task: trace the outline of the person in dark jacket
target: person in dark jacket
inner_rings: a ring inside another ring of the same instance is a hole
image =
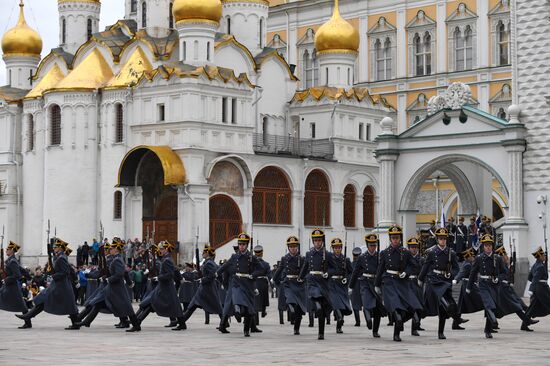
[[[390,246],[380,253],[380,261],[377,272],[375,283],[375,290],[378,295],[383,295],[384,305],[388,313],[392,315],[394,323],[394,331],[393,340],[397,342],[401,341],[400,334],[406,321],[412,318],[418,312],[423,310],[423,307],[411,289],[409,283],[407,270],[410,264],[412,256],[408,250],[401,246],[403,233],[402,228],[397,225],[393,225],[389,227],[388,232],[390,239]]]
[[[219,286],[216,280],[216,273],[219,267],[215,261],[215,249],[207,244],[201,253],[204,261],[200,269],[200,273],[201,277],[197,279],[199,281],[199,285],[183,316],[183,329],[186,329],[185,323],[192,315],[196,309],[201,308],[207,313],[212,314],[216,314],[222,317],[223,311],[221,306],[222,302],[220,298],[219,290]]]
[[[250,332],[258,333],[262,331],[256,328],[254,319],[255,312],[254,296],[256,291],[254,282],[257,277],[266,275],[265,268],[261,267],[258,260],[248,249],[251,239],[249,235],[245,233],[240,233],[237,239],[238,245],[238,252],[232,255],[230,259],[221,266],[217,271],[218,278],[225,273],[229,274],[230,278],[229,290],[227,294],[228,297],[224,305],[224,313],[221,320],[219,328],[220,332],[227,333],[226,321],[228,317],[234,314],[244,319],[243,324],[244,337],[250,337]]]
[[[329,260],[328,270],[329,280],[330,302],[336,318],[336,330],[337,334],[344,333],[342,329],[344,322],[344,316],[352,315],[352,309],[348,293],[349,289],[348,284],[348,278],[352,271],[352,267],[350,259],[344,256],[342,249],[344,244],[340,238],[335,238],[331,240],[331,248],[333,252],[328,256]]]
[[[282,257],[273,278],[274,283],[279,289],[278,294],[279,298],[283,300],[285,307],[290,313],[292,318],[294,329],[294,335],[299,335],[302,318],[307,312],[307,303],[306,298],[305,285],[303,281],[298,281],[300,272],[305,259],[300,254],[300,244],[299,239],[295,236],[290,236],[286,242],[288,253]]]
[[[360,285],[357,281],[352,288],[351,283],[350,284],[351,294],[350,298],[354,315],[355,322],[354,326],[360,327],[361,323],[360,317],[362,308],[362,302],[361,298]],[[357,260],[362,253],[361,248],[355,247],[352,251],[352,273],[357,266]],[[351,282],[351,274],[349,280]]]
[[[7,257],[4,264],[5,275],[2,286],[0,288],[0,310],[4,310],[10,312],[20,312],[25,314],[29,311],[21,293],[21,277],[22,277],[19,263],[15,256],[16,253],[20,250],[20,246],[11,240],[5,250],[5,253]],[[20,326],[19,329],[25,329],[32,328],[31,317],[25,320],[24,325]]]
[[[423,288],[418,283],[418,278],[425,260],[420,254],[419,250],[420,242],[416,237],[412,237],[407,240],[407,246],[412,258],[409,267],[410,268],[407,272],[409,275],[409,284],[413,293],[414,293],[422,305],[424,305],[424,297]],[[424,311],[416,313],[412,320],[411,333],[412,336],[419,336],[418,331],[423,330],[421,327],[421,319],[424,315]]]
[[[157,245],[161,262],[160,270],[157,276],[153,278],[153,282],[159,282],[153,290],[150,304],[146,307],[141,309],[139,319],[140,323],[144,321],[147,316],[153,311],[160,317],[176,318],[179,326],[172,330],[182,330],[185,326],[183,319],[183,313],[179,299],[176,290],[174,280],[174,272],[177,270],[172,259],[171,253],[175,247],[167,241],[162,241]]]
[[[351,276],[350,285],[352,288],[358,284],[360,288],[360,293],[363,311],[368,329],[371,329],[374,338],[380,338],[378,331],[380,326],[381,318],[387,315],[381,297],[375,292],[375,280],[378,269],[379,261],[379,238],[377,234],[366,234],[365,239],[367,250],[359,256],[356,262],[354,270]]]
[[[471,293],[466,293],[473,262],[475,257],[475,250],[471,247],[462,252],[462,257],[464,262],[460,270],[453,280],[453,284],[461,284],[460,294],[458,300],[458,314],[469,314],[484,310],[483,303],[481,299],[478,286],[475,283],[471,288]],[[457,330],[464,329],[458,322],[453,321],[452,329]]]
[[[438,228],[435,233],[438,243],[434,248],[428,252],[427,256],[418,279],[420,287],[425,280],[426,284],[424,291],[424,298],[425,312],[426,316],[438,316],[439,320],[438,331],[438,339],[446,339],[444,332],[446,318],[455,317],[457,313],[457,306],[452,294],[452,280],[459,271],[459,267],[456,254],[447,244],[448,232],[446,228]]]
[[[198,287],[198,281],[199,277],[198,275],[198,271],[194,269],[194,263],[186,263],[184,270],[181,274],[182,278],[182,282],[180,286],[179,293],[179,299],[183,306],[183,310],[186,311],[192,299],[195,294]]]
[[[307,253],[300,273],[299,280],[302,281],[307,280],[307,293],[311,306],[315,309],[318,320],[318,339],[323,341],[326,321],[332,310],[330,299],[329,280],[328,268],[329,254],[326,250],[325,245],[325,235],[323,231],[319,229],[314,229],[311,235],[313,246]]]
[[[260,266],[264,269],[265,275],[259,276],[256,279],[255,284],[258,294],[255,298],[255,304],[256,310],[255,321],[256,325],[259,325],[260,314],[263,319],[267,314],[267,308],[269,305],[269,288],[272,276],[271,271],[271,265],[263,259],[263,248],[260,244],[254,247],[254,255],[258,260]]]
[[[35,305],[28,313],[21,315],[17,315],[17,317],[24,320],[31,319],[44,311],[50,314],[57,315],[69,315],[72,324],[65,329],[72,330],[79,330],[77,315],[78,314],[71,277],[71,268],[65,254],[69,250],[68,243],[58,238],[54,242],[53,246],[54,254],[52,274],[53,280],[49,287],[41,292],[34,300]]]
[[[547,257],[543,249],[540,247],[532,254],[536,259],[536,261],[532,267],[529,274],[528,279],[531,283],[528,292],[531,298],[530,305],[526,313],[527,316],[531,318],[548,316],[550,313],[550,289],[548,283],[548,269],[546,265]]]

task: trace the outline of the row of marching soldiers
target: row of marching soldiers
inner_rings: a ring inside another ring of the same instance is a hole
[[[365,237],[367,250],[361,254],[355,247],[353,262],[344,255],[342,239],[336,238],[330,241],[331,251],[326,250],[324,231],[316,228],[311,234],[313,246],[305,255],[301,256],[299,239],[291,235],[286,242],[288,253],[282,257],[272,278],[292,318],[295,335],[299,335],[302,316],[312,311],[318,319],[318,339],[324,339],[325,326],[332,313],[336,320],[336,332],[341,334],[345,317],[362,310],[368,327],[377,339],[381,318],[388,316],[394,327],[393,341],[399,341],[406,321],[411,320],[411,334],[418,337],[423,317],[438,316],[438,337],[443,340],[446,320],[453,318],[453,329],[462,329],[462,314],[484,311],[486,320],[484,332],[488,339],[498,330],[498,318],[514,313],[522,320],[521,330],[530,331],[529,325],[539,322],[535,318],[550,315],[550,292],[545,252],[540,248],[532,254],[537,259],[529,274],[531,302],[528,308],[515,293],[509,282],[508,256],[503,247],[495,249],[494,238],[488,233],[481,238],[482,252],[476,256],[471,248],[462,253],[466,263],[459,269],[456,253],[447,246],[448,231],[444,228],[436,229],[437,245],[427,250],[423,258],[419,252],[419,240],[410,238],[403,247],[403,230],[396,225],[389,228],[390,246],[381,251],[378,235],[370,234]],[[54,244],[54,256],[51,271],[54,282],[35,298],[34,307],[28,310],[20,292],[21,269],[15,255],[20,247],[12,242],[7,246],[4,284],[0,289],[0,310],[23,313],[17,316],[26,322],[20,328],[32,328],[31,320],[43,311],[56,315],[68,315],[71,321],[70,331],[90,326],[100,312],[111,314],[120,319],[121,328],[129,327],[128,332],[141,331],[141,324],[151,312],[171,319],[175,330],[187,329],[186,322],[199,307],[209,314],[217,314],[220,318],[219,331],[227,334],[231,316],[242,322],[245,337],[258,331],[257,281],[268,280],[269,266],[261,257],[262,248],[255,248],[254,256],[249,249],[251,237],[244,233],[238,235],[235,253],[220,266],[215,263],[215,249],[207,245],[203,251],[203,262],[199,270],[200,283],[189,304],[183,310],[175,286],[179,272],[173,262],[171,252],[176,248],[166,240],[158,244],[157,269],[136,314],[133,309],[125,281],[125,268],[121,253],[124,243],[116,237],[107,249],[104,268],[99,286],[87,300],[82,311],[78,312],[70,279],[70,268],[67,258],[70,249],[67,243],[57,238]],[[460,283],[461,289],[457,304],[452,298],[452,285]],[[352,289],[352,302],[348,294],[348,289]]]

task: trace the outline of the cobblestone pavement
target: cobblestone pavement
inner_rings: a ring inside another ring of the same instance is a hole
[[[402,334],[403,342],[397,343],[391,340],[392,328],[385,326],[386,318],[382,322],[380,339],[373,339],[366,326],[354,327],[352,317],[347,317],[344,334],[335,335],[334,323],[327,328],[325,341],[316,341],[316,328],[308,328],[306,318],[300,336],[291,335],[292,329],[289,324],[279,325],[277,315],[273,310],[261,322],[260,327],[264,332],[245,339],[242,333],[242,325],[235,322],[230,326],[231,334],[220,334],[216,329],[218,319],[212,315],[211,325],[205,325],[203,313],[198,310],[188,324],[188,331],[175,332],[163,327],[168,321],[152,314],[144,321],[142,333],[128,334],[112,326],[118,321],[109,315],[100,314],[91,327],[76,331],[63,330],[69,323],[69,318],[42,313],[35,319],[31,330],[16,330],[21,323],[12,313],[0,312],[0,365],[137,365],[265,365],[270,364],[291,365],[364,365],[381,362],[387,365],[550,365],[550,319],[541,319],[540,323],[531,327],[536,331],[530,333],[519,331],[520,321],[515,314],[500,320],[501,331],[491,340],[486,340],[482,332],[484,321],[481,313],[463,317],[470,319],[464,331],[446,330],[447,341],[441,341],[437,339],[435,318],[424,319],[423,326],[427,330],[418,337],[410,337],[410,322]]]

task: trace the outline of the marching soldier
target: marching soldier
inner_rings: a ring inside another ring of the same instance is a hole
[[[350,283],[351,294],[350,298],[354,315],[355,321],[355,326],[360,328],[361,322],[360,318],[362,307],[361,292],[359,282],[356,282],[353,287],[352,287]],[[352,251],[352,272],[357,266],[357,261],[360,256],[362,252],[361,248],[355,247]],[[351,275],[350,277],[350,282],[351,283]]]
[[[141,309],[138,319],[140,323],[144,321],[147,316],[153,311],[159,316],[163,317],[176,318],[179,326],[172,330],[180,330],[185,329],[185,324],[183,320],[183,314],[181,306],[174,283],[174,273],[176,269],[172,259],[171,253],[175,247],[167,241],[162,241],[157,246],[161,263],[160,270],[157,276],[152,280],[158,283],[152,292],[151,303],[146,307]],[[135,328],[132,328],[128,331],[131,331]]]
[[[460,269],[460,270],[453,280],[453,284],[458,284],[459,282],[461,287],[458,301],[458,314],[471,314],[483,310],[484,308],[477,284],[473,284],[470,294],[466,292],[468,285],[473,262],[475,257],[474,249],[470,247],[461,253],[464,260],[464,263]],[[452,329],[455,330],[463,330],[458,321],[453,320]]]
[[[360,293],[363,310],[368,329],[372,329],[373,337],[377,338],[381,337],[378,333],[381,319],[386,313],[380,295],[375,292],[375,280],[379,262],[379,239],[377,234],[369,234],[364,237],[368,248],[357,260],[351,278],[350,285],[353,289],[357,283],[360,287]]]
[[[407,245],[412,257],[408,272],[409,284],[413,293],[415,294],[419,302],[422,304],[424,303],[423,292],[423,288],[418,283],[418,276],[420,275],[422,267],[424,263],[424,258],[420,254],[419,250],[420,242],[416,237],[412,237],[407,240]],[[421,318],[424,316],[423,311],[416,313],[412,320],[411,333],[412,336],[419,336],[418,331],[424,330],[421,326]]]
[[[74,293],[70,277],[71,268],[65,255],[69,245],[61,239],[56,239],[53,245],[54,255],[52,273],[53,280],[49,287],[46,289],[35,298],[35,305],[28,313],[21,315],[16,315],[17,317],[26,321],[32,319],[43,311],[55,315],[69,315],[71,321],[71,325],[65,329],[70,330],[75,330],[79,329],[77,314],[78,314]]]
[[[215,249],[211,246],[207,246],[203,249],[202,256],[204,261],[200,269],[201,276],[199,280],[199,286],[188,307],[183,316],[183,329],[186,329],[185,322],[191,317],[195,310],[199,308],[203,309],[206,313],[219,315],[221,319],[223,313],[218,286],[216,279],[216,272],[219,267],[215,261]],[[224,325],[224,328],[219,330],[223,333],[229,333]]]
[[[271,268],[270,264],[263,259],[263,248],[261,245],[257,245],[254,249],[254,255],[258,260],[259,266],[263,268],[265,275],[259,276],[256,279],[255,284],[258,294],[255,298],[256,315],[255,316],[255,324],[258,326],[260,314],[263,319],[267,315],[266,310],[269,305],[269,287],[271,279]]]
[[[478,236],[478,228],[476,224],[476,218],[477,217],[473,216],[470,219],[470,223],[468,226],[468,235],[467,233],[468,243],[467,248],[473,248],[477,252],[478,248],[474,247],[478,244],[476,243]]]
[[[461,255],[462,252],[466,249],[467,243],[467,239],[468,229],[464,223],[464,217],[460,217],[458,225],[456,227],[456,232],[455,251],[456,253]],[[459,261],[461,261],[464,259],[459,257]]]
[[[383,292],[384,305],[388,313],[392,315],[394,323],[394,331],[393,340],[397,342],[401,342],[400,333],[403,329],[403,324],[409,319],[413,317],[415,313],[422,310],[422,305],[411,290],[409,286],[408,274],[406,271],[409,267],[412,257],[409,251],[401,246],[403,233],[401,227],[394,225],[387,230],[390,238],[390,246],[380,253],[380,261],[377,272],[375,284],[375,291],[380,296]]]
[[[455,243],[457,227],[454,223],[454,218],[450,217],[446,227],[448,233],[447,240],[447,246],[456,252]]]
[[[427,245],[427,248],[430,248],[436,245],[436,241],[435,232],[437,228],[436,225],[436,221],[434,220],[432,220],[430,225],[429,232],[430,234]]]
[[[131,329],[126,330],[126,332],[137,332],[141,330],[139,322],[133,310],[130,297],[128,295],[124,281],[125,264],[120,253],[124,247],[124,243],[118,238],[114,238],[111,244],[108,246],[111,257],[108,270],[109,276],[103,279],[104,286],[99,288],[96,292],[94,303],[91,309],[82,322],[78,323],[78,326],[84,326],[89,327],[98,314],[101,309],[106,309],[116,317],[122,318],[128,317],[132,325]]]
[[[339,335],[343,333],[342,329],[344,322],[344,316],[352,315],[352,310],[348,293],[348,277],[352,272],[352,267],[351,262],[348,258],[344,256],[342,251],[343,243],[338,237],[331,240],[331,247],[333,251],[329,256],[329,266],[328,266],[330,302],[336,318],[336,331]]]
[[[290,313],[294,323],[294,335],[299,335],[302,318],[307,313],[307,307],[305,285],[303,281],[299,281],[299,277],[302,266],[304,262],[304,257],[300,255],[299,247],[300,243],[298,238],[294,236],[290,236],[286,242],[288,250],[287,254],[281,258],[280,263],[274,275],[274,281],[280,290],[279,296],[283,296],[287,308]]]
[[[536,258],[536,262],[532,267],[529,274],[528,280],[531,281],[528,292],[531,298],[531,302],[526,314],[529,318],[542,317],[546,316],[550,314],[550,289],[548,283],[548,269],[546,265],[547,257],[543,249],[540,246],[532,255]]]
[[[311,304],[315,309],[318,320],[318,339],[323,341],[326,320],[330,315],[331,310],[330,299],[330,294],[328,284],[328,258],[329,254],[325,248],[325,235],[323,231],[319,229],[314,229],[311,235],[313,246],[307,253],[300,273],[299,280],[307,279],[307,293]]]
[[[14,254],[20,250],[20,246],[14,242],[10,241],[5,251],[7,258],[4,264],[5,271],[3,283],[0,287],[0,310],[3,310],[11,312],[20,312],[25,314],[29,311],[22,296],[21,295],[20,285],[22,276],[19,263]],[[30,318],[25,319],[25,324],[19,327],[19,329],[25,329],[32,328],[32,323]]]
[[[439,316],[438,335],[438,339],[446,339],[444,332],[445,324],[447,318],[456,316],[457,308],[456,304],[452,296],[452,280],[459,271],[458,261],[455,253],[447,244],[448,233],[446,228],[438,228],[435,233],[439,244],[432,250],[428,252],[424,265],[418,279],[420,287],[426,279],[426,284],[424,296],[424,303],[427,316]]]
[[[534,324],[539,321],[535,321],[525,322],[524,319],[528,318],[525,314],[528,308],[528,307],[517,294],[510,284],[509,279],[510,275],[510,271],[509,267],[510,263],[510,259],[504,246],[500,246],[495,250],[495,254],[500,255],[503,259],[506,276],[500,281],[500,290],[498,293],[500,314],[498,316],[503,316],[514,313],[522,320],[521,330],[530,332],[533,331],[529,328],[527,323]]]
[[[256,312],[254,304],[255,288],[254,282],[257,277],[265,275],[265,269],[259,265],[258,259],[251,254],[248,248],[251,239],[249,235],[245,233],[240,233],[237,239],[238,245],[238,252],[232,255],[231,258],[218,269],[217,273],[220,278],[226,271],[230,276],[230,288],[227,294],[228,298],[224,305],[224,315],[220,324],[219,331],[227,334],[226,321],[232,314],[244,318],[244,337],[250,337],[250,332],[258,333],[262,331],[257,329],[254,318]]]
[[[181,273],[182,279],[182,283],[181,283],[178,296],[179,296],[180,301],[183,305],[183,310],[186,311],[197,289],[198,285],[198,272],[194,268],[194,263],[185,263],[185,267],[183,272]]]

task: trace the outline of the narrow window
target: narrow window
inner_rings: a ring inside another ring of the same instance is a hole
[[[113,210],[114,208],[113,217],[115,219],[121,219],[122,217],[122,192],[120,191],[115,191],[114,194],[114,201]]]
[[[137,12],[137,0],[131,0],[130,12],[131,11],[133,13]]]
[[[206,51],[207,55],[207,61],[210,61],[210,42],[207,42],[207,47]]]
[[[143,2],[142,3],[142,17],[141,21],[142,23],[142,28],[146,28],[147,26],[147,5],[145,1]]]
[[[227,123],[227,109],[228,105],[227,101],[227,97],[223,97],[222,100],[222,121],[223,123]]]
[[[310,137],[313,139],[317,138],[316,137],[316,124],[314,123],[310,123]]]
[[[165,121],[165,105],[163,104],[158,104],[158,121]]]
[[[236,98],[232,98],[232,107],[231,122],[232,124],[236,124],[237,122],[237,110],[238,102]]]
[[[263,18],[261,18],[259,22],[259,47],[260,49],[263,48]]]
[[[231,32],[231,18],[229,17],[227,17],[227,34],[229,34],[230,36]]]
[[[61,108],[57,105],[53,105],[50,109],[50,145],[55,146],[61,144]]]
[[[186,57],[187,49],[186,43],[184,40],[182,47],[182,57],[183,61],[186,61]]]
[[[359,129],[358,138],[359,140],[363,140],[364,136],[363,134],[364,130],[364,125],[363,123],[359,123]]]
[[[509,64],[509,34],[504,23],[499,22],[497,29],[499,60],[499,66],[505,65]]]
[[[28,120],[27,133],[27,151],[33,151],[34,149],[34,118],[32,114],[29,114]]]
[[[170,29],[174,28],[173,8],[173,3],[170,3],[169,8],[169,27]]]
[[[62,44],[65,44],[66,42],[66,20],[64,17],[62,20]]]
[[[371,139],[371,126],[370,124],[366,124],[366,135],[365,139],[366,141],[370,141]]]
[[[87,40],[90,40],[92,36],[93,31],[92,28],[92,19],[88,19],[87,22]]]
[[[115,117],[115,124],[116,122],[115,131],[115,143],[119,143],[123,142],[124,136],[124,123],[123,125],[124,115],[123,106],[120,104],[116,104],[115,109],[116,116]]]

